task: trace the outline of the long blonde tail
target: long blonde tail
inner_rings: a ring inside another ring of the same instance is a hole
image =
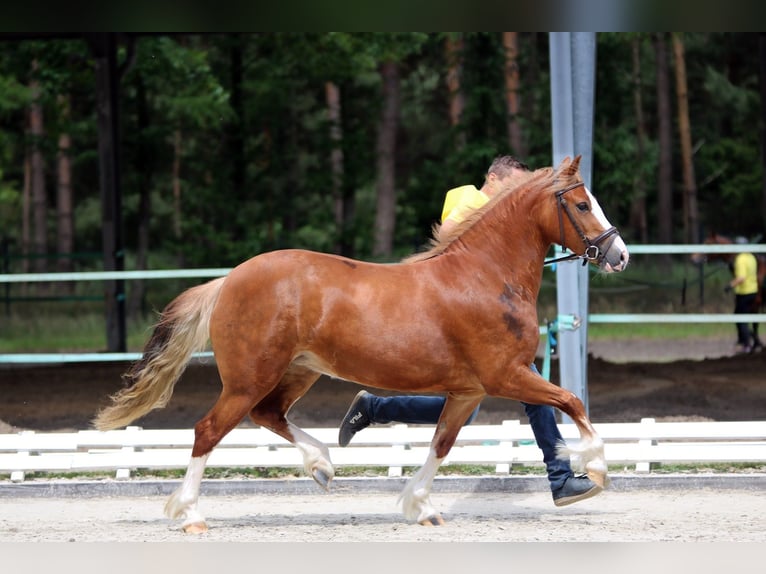
[[[145,346],[142,358],[134,364],[123,376],[125,387],[111,397],[113,403],[99,412],[93,422],[98,430],[108,430],[124,426],[154,409],[164,407],[171,397],[176,383],[185,369],[193,353],[204,350],[209,338],[209,322],[225,278],[223,277],[189,289],[175,299],[164,309],[151,337]]]

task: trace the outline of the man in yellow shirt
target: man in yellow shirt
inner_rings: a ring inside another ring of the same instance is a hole
[[[757,274],[757,258],[751,253],[743,253],[736,254],[732,265],[733,279],[727,284],[727,291],[733,290],[735,294],[735,314],[744,314],[756,312],[753,308],[759,288]],[[763,346],[758,336],[758,324],[754,323],[751,331],[746,323],[736,323],[738,338],[736,352],[741,353],[750,353],[757,347]],[[735,241],[738,244],[748,244],[747,238],[737,237]]]
[[[383,424],[393,422],[412,424],[437,424],[446,399],[442,396],[424,395],[403,395],[388,397],[381,397],[365,391],[360,391],[352,402],[340,425],[339,434],[339,445],[345,447],[356,433],[374,423]],[[585,476],[575,476],[568,460],[558,459],[556,449],[558,444],[563,441],[557,426],[553,407],[522,403],[539,447],[542,451],[555,506],[564,506],[597,495],[602,489]],[[442,213],[442,231],[448,232],[474,210],[482,206],[496,193],[513,184],[514,177],[529,170],[527,166],[512,156],[502,156],[495,159],[488,170],[483,186],[478,190],[473,184],[452,189],[447,193]],[[478,406],[471,414],[465,424],[471,424],[479,410]],[[533,363],[531,369],[538,372]]]

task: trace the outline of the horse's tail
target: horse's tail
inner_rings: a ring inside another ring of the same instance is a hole
[[[193,353],[205,349],[209,336],[209,322],[225,278],[225,276],[187,290],[173,300],[163,311],[150,339],[145,346],[142,358],[134,364],[123,376],[125,387],[111,397],[113,403],[99,412],[93,422],[98,430],[108,430],[124,426],[154,409],[164,407],[171,397],[176,383],[185,369]]]

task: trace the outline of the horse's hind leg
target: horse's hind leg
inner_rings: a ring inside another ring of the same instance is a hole
[[[424,464],[408,482],[399,498],[406,518],[416,521],[422,525],[444,525],[444,520],[430,502],[430,493],[434,477],[440,465],[453,445],[461,428],[483,397],[483,396],[466,397],[448,396],[439,419],[428,456]]]
[[[275,388],[251,410],[250,417],[256,423],[283,437],[299,449],[303,457],[305,472],[327,491],[334,474],[334,469],[331,462],[328,447],[295,425],[286,418],[286,413],[295,402],[306,393],[319,377],[319,373],[304,367],[292,365]]]
[[[222,438],[240,422],[250,409],[256,399],[251,394],[233,393],[224,389],[213,408],[195,426],[195,439],[190,462],[182,484],[169,498],[165,507],[165,515],[171,518],[184,518],[183,528],[186,533],[200,533],[206,531],[207,527],[204,519],[197,509],[197,503],[202,479],[209,454]]]

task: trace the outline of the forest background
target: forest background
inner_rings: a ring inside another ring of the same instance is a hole
[[[262,251],[291,247],[333,252],[366,260],[392,261],[422,248],[439,216],[446,190],[468,183],[480,186],[492,157],[511,152],[535,168],[552,164],[548,33],[481,33],[302,33],[123,35],[120,47],[120,153],[127,269],[232,266]],[[698,243],[712,231],[761,240],[766,221],[764,133],[766,110],[766,35],[754,33],[635,33],[598,33],[592,187],[608,215],[629,243]],[[102,234],[93,53],[85,39],[0,41],[0,236],[4,272],[99,270]],[[165,296],[147,297],[148,283],[133,281],[127,306],[132,316],[163,305]],[[40,298],[50,286],[20,287]],[[56,294],[84,288],[70,283],[57,286]]]

